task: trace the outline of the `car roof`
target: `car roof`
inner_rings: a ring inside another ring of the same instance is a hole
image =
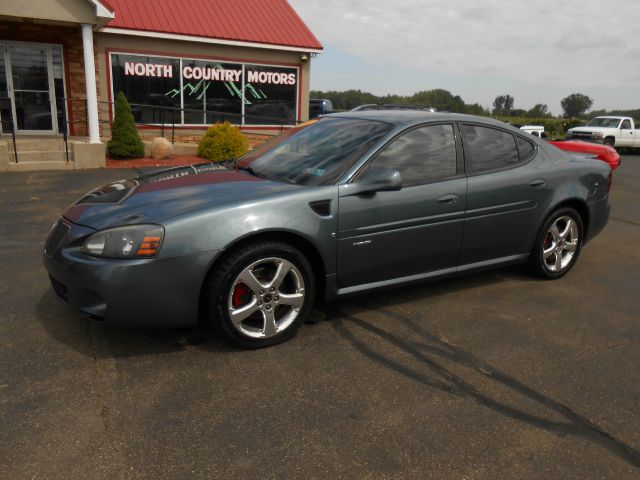
[[[463,114],[443,112],[432,112],[420,110],[361,110],[363,111],[334,113],[326,116],[328,118],[350,118],[384,122],[392,124],[399,127],[403,127],[431,122],[468,122],[481,123],[508,129],[514,128],[503,122],[489,118]]]

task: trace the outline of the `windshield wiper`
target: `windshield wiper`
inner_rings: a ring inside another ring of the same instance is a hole
[[[236,167],[236,170],[245,171],[251,175],[260,178],[268,179],[269,178],[265,175],[255,171],[252,167],[248,166],[244,167]]]

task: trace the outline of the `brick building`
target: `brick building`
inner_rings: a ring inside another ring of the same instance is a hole
[[[109,137],[109,123],[113,118],[113,101],[118,92],[123,91],[132,105],[133,115],[145,137],[170,129],[181,137],[199,136],[209,124],[224,120],[237,124],[246,132],[272,132],[308,118],[310,58],[323,48],[286,0],[46,0],[3,0],[0,5],[0,171],[2,167],[2,142],[9,163],[22,163],[16,157],[28,158],[27,154],[11,154],[8,139],[15,133],[18,147],[23,143],[34,149],[33,138],[55,140],[66,133],[74,140],[72,160],[81,160],[83,147],[87,152],[99,152],[103,141]]]

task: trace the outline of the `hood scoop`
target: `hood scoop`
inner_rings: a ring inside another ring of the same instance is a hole
[[[122,202],[140,186],[173,181],[196,175],[219,172],[227,172],[230,170],[222,165],[209,162],[201,164],[185,166],[181,166],[148,173],[142,175],[134,179],[121,180],[92,191],[79,200],[75,205],[117,204]]]

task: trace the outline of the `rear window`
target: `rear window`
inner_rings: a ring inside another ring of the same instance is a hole
[[[473,125],[463,125],[461,129],[465,153],[467,160],[467,168],[470,173],[478,173],[508,168],[518,164],[520,160],[518,149],[513,134],[508,132],[492,128]]]
[[[535,145],[531,142],[521,137],[516,136],[516,142],[518,150],[519,156],[521,162],[527,162],[533,155],[535,151]]]

